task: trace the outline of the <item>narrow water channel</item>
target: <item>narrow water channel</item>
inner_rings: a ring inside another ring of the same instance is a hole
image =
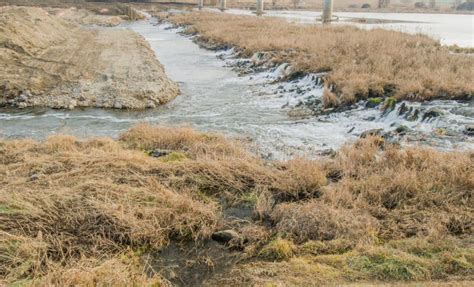
[[[394,128],[394,122],[400,121],[396,116],[380,118],[379,110],[362,108],[317,118],[311,117],[296,119],[288,115],[288,109],[281,108],[295,100],[295,94],[278,93],[276,87],[281,85],[264,79],[270,74],[240,76],[230,68],[226,66],[226,62],[216,57],[216,53],[200,48],[188,38],[181,35],[163,25],[158,25],[152,20],[128,24],[126,28],[132,29],[147,39],[170,78],[179,83],[182,94],[170,103],[157,109],[140,111],[128,111],[93,109],[60,110],[44,109],[0,109],[0,137],[30,137],[40,139],[49,135],[63,133],[76,135],[81,137],[116,136],[131,126],[141,122],[163,125],[187,125],[203,131],[214,131],[241,138],[249,139],[262,155],[279,158],[287,158],[297,154],[336,148],[345,142],[358,137],[358,133],[371,128]],[[429,131],[434,126],[462,128],[467,124],[474,124],[473,116],[453,113],[443,121],[424,123],[407,123],[412,128]],[[457,148],[459,139],[453,141],[437,139],[436,144],[446,148]],[[472,104],[456,104],[446,103],[446,112],[455,109],[472,109]],[[314,87],[303,94],[322,95],[322,90],[318,87]],[[461,145],[473,148],[474,142],[467,137]]]

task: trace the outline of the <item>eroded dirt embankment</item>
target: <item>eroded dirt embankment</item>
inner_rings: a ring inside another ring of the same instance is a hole
[[[163,66],[159,63],[147,42],[133,31],[122,29],[87,29],[57,16],[50,15],[44,9],[36,8],[2,7],[0,13],[0,105],[17,107],[42,106],[57,108],[92,107],[119,108],[148,108],[163,104],[174,98],[179,92],[176,84],[166,77]]]

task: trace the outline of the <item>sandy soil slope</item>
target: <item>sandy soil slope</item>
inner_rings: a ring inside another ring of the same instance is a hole
[[[113,27],[118,25],[128,20],[128,18],[124,15],[105,15],[99,14],[89,11],[85,9],[78,9],[74,7],[70,8],[46,8],[50,14],[54,15],[81,25],[93,25]]]
[[[51,15],[41,8],[2,7],[0,11],[0,105],[21,107],[36,106],[46,106],[56,108],[93,107],[120,108],[148,108],[163,104],[174,98],[179,93],[177,85],[166,77],[163,66],[159,63],[146,41],[134,32],[124,29],[87,29],[57,16]]]

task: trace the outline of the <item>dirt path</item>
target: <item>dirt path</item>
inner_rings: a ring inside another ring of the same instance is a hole
[[[0,11],[0,87],[0,105],[21,107],[42,106],[57,108],[92,107],[117,108],[151,108],[169,101],[179,94],[177,85],[166,77],[163,66],[159,63],[146,41],[133,31],[122,29],[109,29],[103,28],[87,29],[59,17],[48,14],[44,9],[36,8],[2,7]]]

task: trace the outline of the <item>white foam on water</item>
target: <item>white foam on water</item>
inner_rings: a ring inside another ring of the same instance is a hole
[[[265,156],[282,159],[286,159],[296,156],[313,156],[326,149],[337,149],[344,143],[356,140],[363,131],[376,128],[392,131],[402,124],[413,130],[414,135],[402,144],[433,146],[440,149],[474,149],[473,138],[461,135],[466,125],[474,124],[473,116],[468,112],[473,109],[473,104],[450,101],[435,101],[428,103],[404,103],[409,107],[420,109],[420,118],[415,121],[407,121],[403,115],[398,115],[399,102],[395,110],[385,115],[377,108],[366,109],[363,103],[358,103],[352,110],[324,115],[305,115],[297,117],[289,115],[294,111],[304,107],[309,102],[321,101],[323,90],[318,81],[319,74],[306,75],[287,82],[278,81],[288,75],[289,64],[284,64],[239,76],[233,67],[250,63],[250,59],[239,59],[233,49],[214,52],[201,49],[190,38],[179,34],[182,29],[173,29],[167,24],[156,26],[153,20],[136,22],[128,26],[147,39],[170,77],[179,83],[182,94],[168,104],[152,110],[132,111],[103,110],[99,109],[57,110],[42,109],[22,110],[0,109],[0,136],[43,138],[51,134],[68,133],[83,137],[104,136],[115,136],[139,122],[147,122],[158,125],[191,126],[199,130],[219,132],[234,137],[250,139],[255,150]],[[437,108],[444,115],[427,121],[421,121],[421,116],[426,110]],[[437,135],[438,128],[447,130],[446,135]]]

